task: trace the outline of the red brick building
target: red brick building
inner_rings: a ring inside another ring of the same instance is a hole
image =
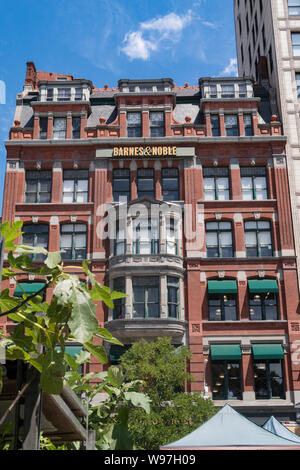
[[[189,391],[202,391],[220,406],[228,401],[241,411],[257,420],[273,414],[282,419],[295,420],[300,393],[299,367],[297,351],[300,329],[298,287],[285,155],[285,139],[276,115],[271,115],[268,91],[244,78],[200,78],[198,87],[176,87],[171,79],[139,80],[120,80],[117,88],[96,89],[90,81],[65,75],[37,71],[33,63],[28,63],[24,91],[18,94],[14,123],[7,143],[7,163],[2,220],[24,220],[24,243],[43,245],[52,251],[64,250],[63,258],[79,264],[84,259],[91,260],[91,269],[99,282],[127,293],[126,300],[116,302],[115,310],[106,310],[100,304],[97,313],[100,325],[104,325],[128,347],[140,338],[171,337],[175,345],[187,344],[193,355],[188,367],[195,379]],[[27,289],[32,290],[43,280],[31,277],[22,281]],[[116,361],[122,350],[110,349],[111,360]],[[115,229],[106,238],[108,224]],[[9,328],[1,319],[0,327]],[[46,298],[52,298],[50,288]]]

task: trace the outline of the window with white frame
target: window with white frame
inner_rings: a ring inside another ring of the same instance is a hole
[[[87,241],[86,226],[85,224],[64,224],[61,226],[60,249],[63,251],[61,255],[63,260],[82,260],[86,259],[86,245]]]

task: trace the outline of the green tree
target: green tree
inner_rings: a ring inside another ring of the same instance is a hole
[[[126,379],[131,380],[141,379],[144,383],[141,387],[138,383],[138,388],[148,395],[152,400],[150,413],[146,415],[139,410],[134,410],[129,417],[129,432],[133,437],[135,446],[141,449],[154,450],[177,440],[193,431],[215,414],[217,410],[211,400],[204,399],[200,393],[194,393],[190,394],[184,393],[184,385],[186,381],[191,381],[193,377],[186,372],[186,360],[192,356],[187,347],[174,348],[169,338],[159,338],[154,342],[141,341],[134,344],[121,358],[121,368],[126,375]]]

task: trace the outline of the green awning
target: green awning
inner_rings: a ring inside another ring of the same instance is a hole
[[[67,354],[74,358],[77,356],[75,355],[79,355],[83,349],[82,346],[66,346],[65,351]]]
[[[255,360],[266,359],[283,359],[284,357],[284,353],[283,348],[281,344],[254,344],[252,345],[253,355]]]
[[[211,353],[211,359],[214,360],[241,360],[242,355],[240,345],[234,344],[236,345],[230,344],[232,345],[211,345],[210,351]]]
[[[14,294],[15,297],[22,297],[24,294],[23,289],[27,295],[31,295],[41,290],[45,285],[45,283],[19,283],[16,288]],[[22,290],[21,288],[22,286]]]
[[[123,354],[132,346],[130,345],[126,345],[122,346],[116,345],[111,345],[110,352],[110,361],[113,362],[118,362]]]
[[[237,286],[237,282],[235,281],[229,281],[223,280],[225,281],[208,281],[208,293],[211,294],[236,294],[238,291]]]
[[[279,291],[278,284],[276,280],[249,280],[248,282],[249,292],[252,293],[278,293]]]

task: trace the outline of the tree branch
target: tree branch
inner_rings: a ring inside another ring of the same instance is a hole
[[[23,386],[23,387],[18,393],[16,397],[4,414],[0,420],[0,428],[4,423],[7,417],[14,408],[20,399],[24,394],[33,381],[34,379],[33,377],[30,381]]]
[[[50,281],[49,283],[45,284],[45,286],[37,292],[29,296],[21,302],[16,306],[9,310],[0,314],[0,318],[4,316],[6,316],[13,313],[17,313],[20,308],[24,305],[30,300],[31,300],[43,292],[48,288],[51,283]]]

